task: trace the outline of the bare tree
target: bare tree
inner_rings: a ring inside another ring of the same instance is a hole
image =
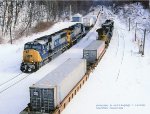
[[[12,42],[13,37],[14,39],[15,31],[20,31],[16,33],[22,35],[25,33],[29,33],[30,29],[40,22],[49,21],[58,21],[61,17],[62,16],[69,16],[69,10],[70,4],[72,7],[72,12],[75,13],[80,12],[82,13],[83,9],[86,13],[89,10],[91,5],[92,5],[92,1],[64,1],[52,0],[54,1],[46,0],[1,0],[0,3],[0,25],[1,29],[2,37],[10,37],[11,44]]]

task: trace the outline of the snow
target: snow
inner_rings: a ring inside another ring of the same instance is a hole
[[[106,18],[113,18],[115,23],[114,27],[115,27],[113,36],[110,44],[104,56],[98,65],[95,69],[91,74],[88,80],[77,94],[66,107],[62,114],[126,114],[150,114],[150,101],[149,99],[150,93],[149,89],[150,85],[150,78],[148,74],[150,67],[150,45],[148,37],[148,33],[146,37],[145,52],[144,56],[138,53],[139,52],[138,43],[134,41],[134,24],[132,24],[132,28],[130,32],[128,31],[128,27],[121,13],[122,11],[118,15],[113,15],[111,11],[104,7],[104,12],[100,15],[96,24],[86,36],[77,44],[71,48],[43,67],[38,71],[32,74],[24,74],[19,75],[21,72],[19,69],[22,57],[23,46],[25,42],[31,41],[36,38],[55,32],[67,26],[69,26],[73,23],[62,23],[64,22],[57,23],[50,29],[44,32],[20,39],[20,41],[16,41],[13,45],[7,44],[0,45],[0,61],[1,65],[0,70],[0,114],[18,114],[26,107],[29,102],[29,87],[41,79],[51,71],[60,65],[69,58],[82,58],[83,54],[83,49],[93,41],[97,36],[96,29],[100,27],[101,23],[103,23]],[[89,15],[95,15],[95,11]],[[147,12],[144,17],[145,17],[149,14]],[[14,78],[17,74],[19,77]],[[141,8],[141,6],[137,6],[137,8]],[[125,7],[128,9],[129,5]],[[16,79],[8,81],[13,78]],[[140,13],[144,11],[142,8],[141,12]],[[136,14],[137,12],[133,13]]]

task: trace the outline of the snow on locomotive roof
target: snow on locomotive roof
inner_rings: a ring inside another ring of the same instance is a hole
[[[57,68],[48,74],[43,78],[39,81],[31,86],[32,87],[42,88],[46,88],[53,87],[57,85],[60,85],[62,81],[66,78],[67,75],[68,77],[68,73],[74,69],[74,68],[78,67],[79,63],[85,62],[85,59],[70,59],[70,58],[62,64]]]
[[[49,37],[50,39],[50,36],[48,35],[41,37],[37,39],[36,38],[34,42],[37,42],[41,44],[45,44],[47,41]]]
[[[34,40],[37,42],[43,45],[44,44],[46,43],[46,40]]]

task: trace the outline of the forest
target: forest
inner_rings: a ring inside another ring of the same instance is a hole
[[[0,3],[0,42],[1,44],[2,40],[8,38],[10,42],[11,43],[12,43],[12,39],[16,39],[21,37],[25,35],[30,35],[31,33],[35,33],[46,29],[53,25],[54,23],[58,21],[62,21],[66,19],[70,19],[69,18],[70,11],[72,15],[76,13],[80,13],[83,15],[87,14],[92,8],[93,7],[97,5],[108,5],[112,6],[113,4],[120,5],[125,3],[134,2],[136,1],[132,0],[123,2],[119,0],[118,1],[110,0],[103,1],[91,0],[83,0],[85,1],[77,0],[78,1],[72,0],[73,1],[67,0],[60,0],[62,1],[56,0],[1,0]],[[144,1],[145,7],[148,1]]]

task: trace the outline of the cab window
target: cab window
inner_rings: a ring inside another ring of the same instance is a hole
[[[64,34],[61,34],[61,38],[66,37],[66,33],[62,33]]]
[[[24,50],[25,49],[30,49],[31,47],[31,45],[29,44],[25,44]]]
[[[41,45],[32,45],[32,49],[39,50],[41,50]]]

